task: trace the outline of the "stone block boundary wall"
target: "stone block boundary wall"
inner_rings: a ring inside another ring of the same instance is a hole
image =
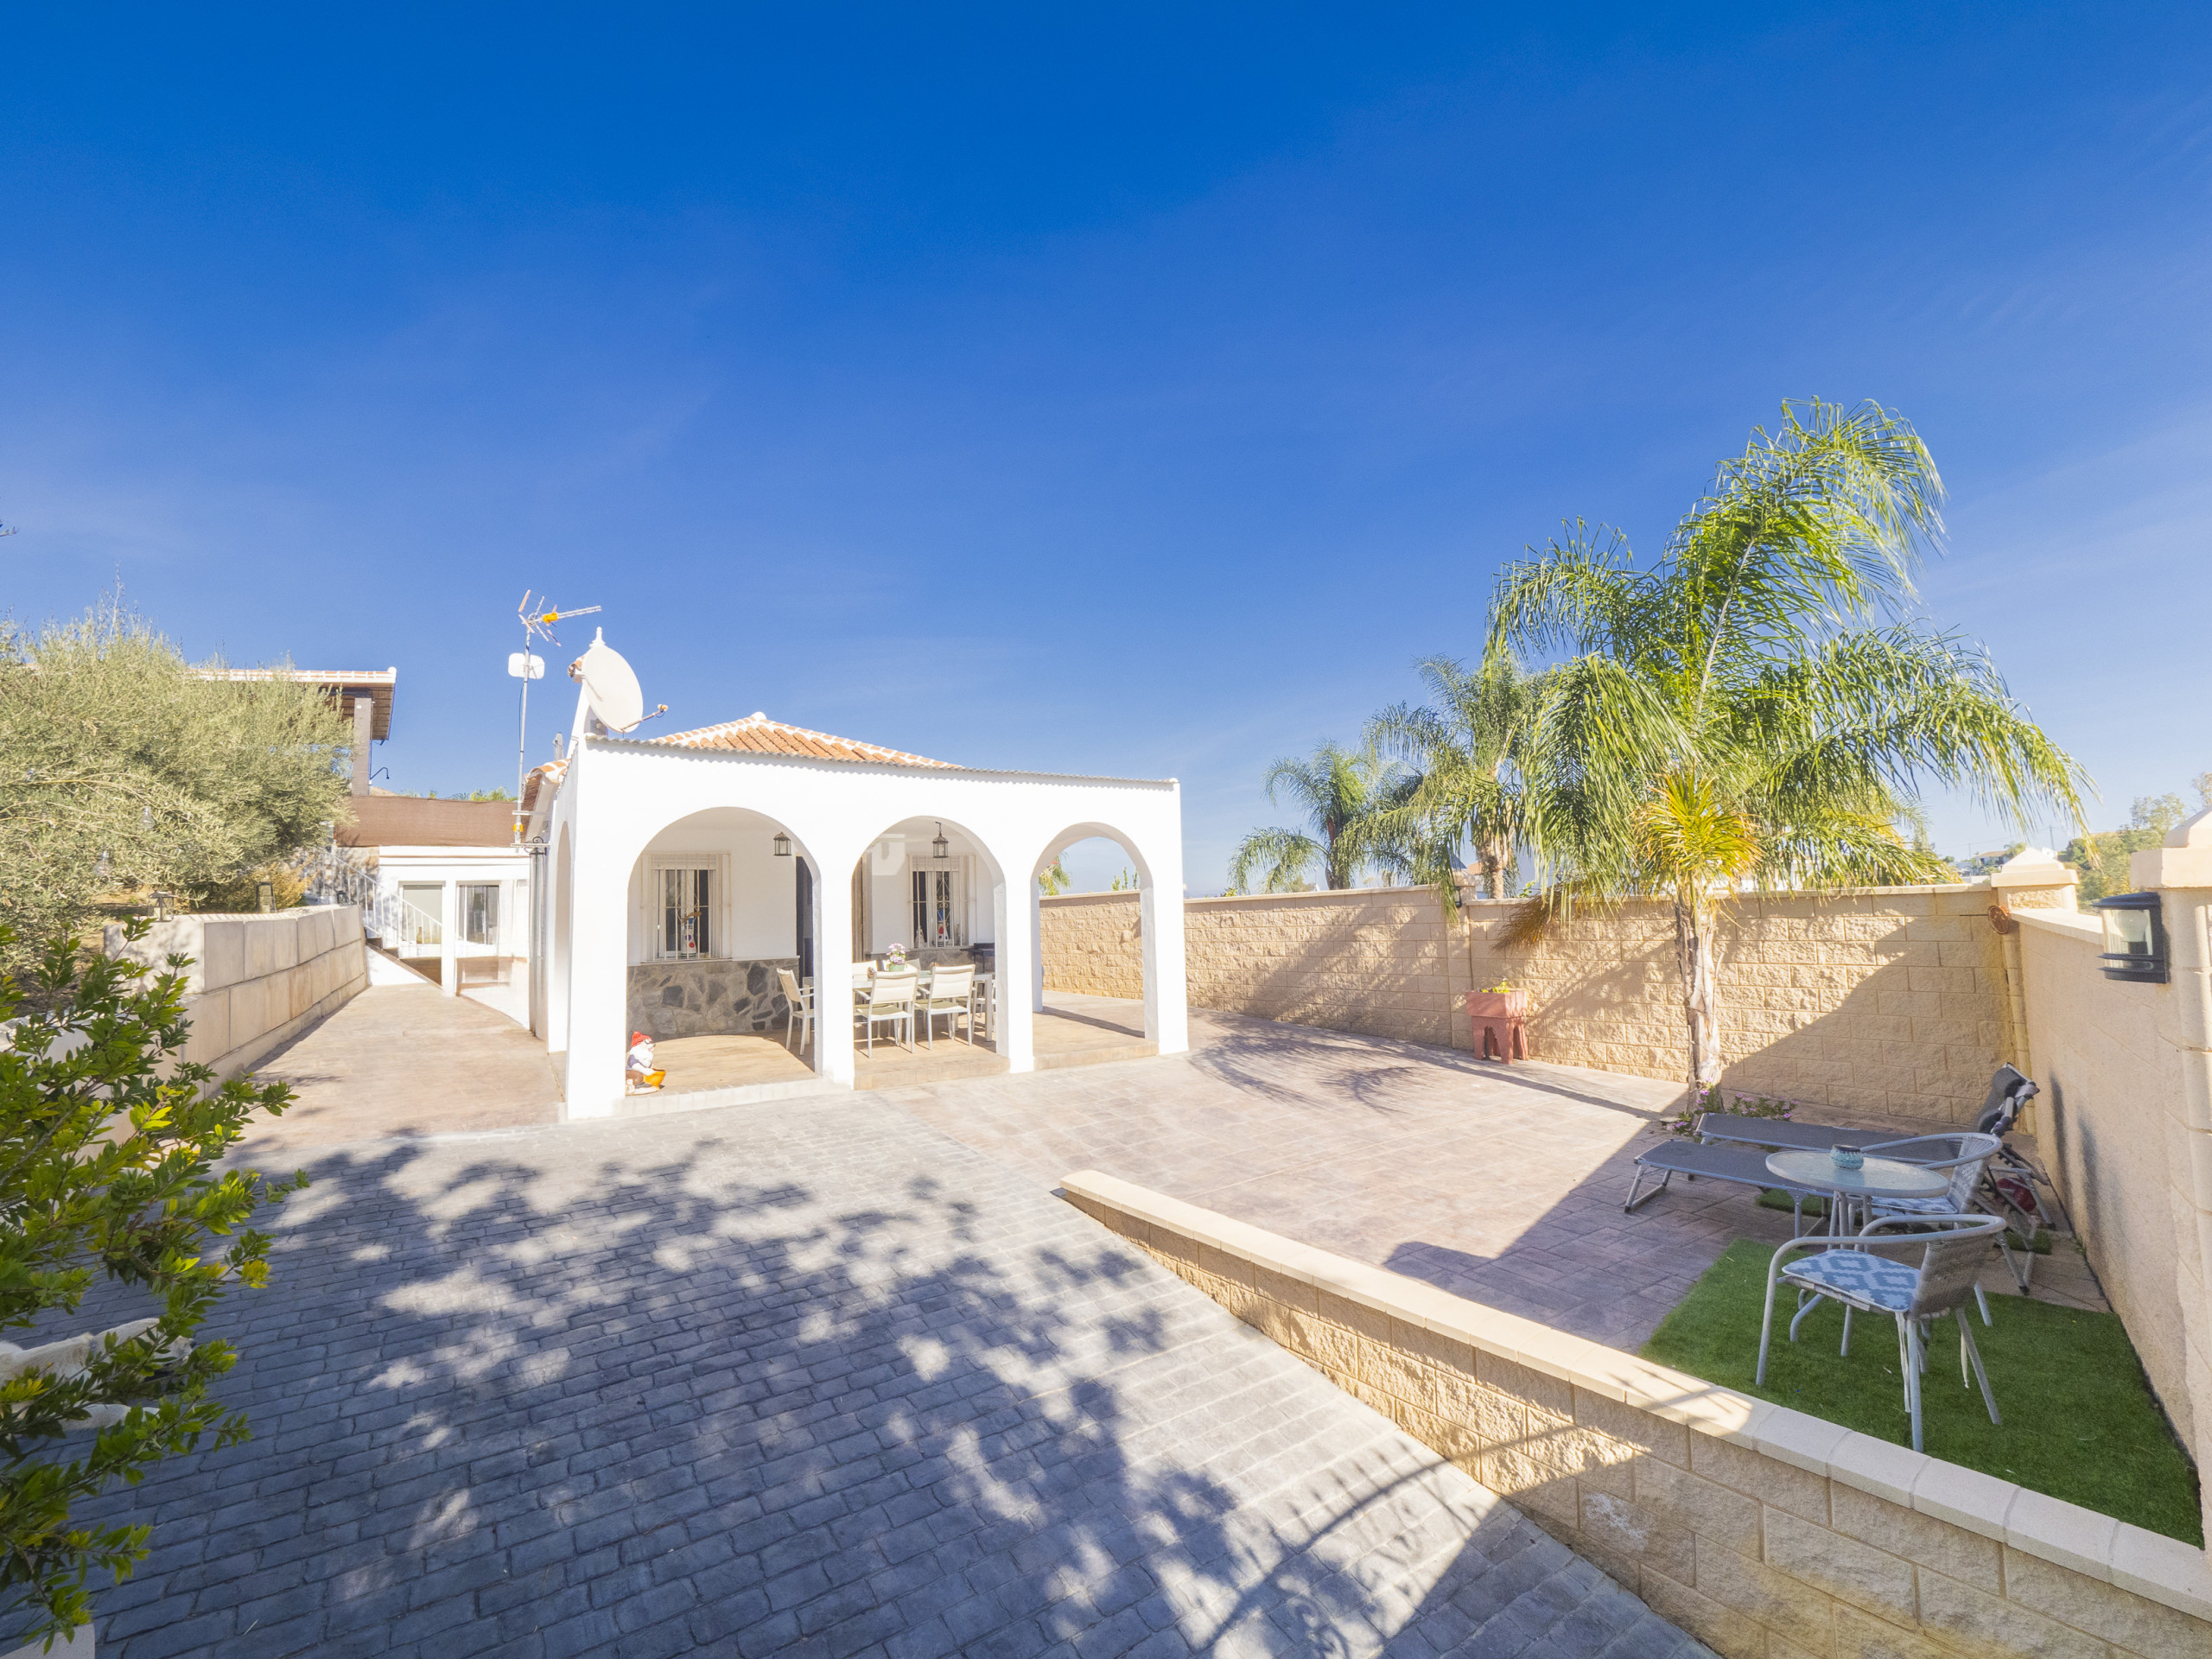
[[[183,1007],[192,1027],[183,1058],[208,1065],[225,1078],[249,1070],[268,1054],[352,999],[367,986],[366,950],[359,907],[337,906],[305,907],[265,913],[182,916],[156,923],[140,944],[126,946],[120,925],[105,928],[105,953],[157,965],[172,953],[192,957]]]
[[[2212,1577],[2202,1551],[2087,1510],[1473,1303],[1409,1279],[1320,1251],[1094,1171],[1062,1182],[1070,1200],[1517,1507],[1727,1659],[2201,1659],[2212,1650]]]
[[[1515,939],[1523,903],[1469,899],[1450,925],[1432,890],[1397,887],[1186,900],[1184,912],[1191,1006],[1429,1044],[1470,1047],[1465,994],[1505,981],[1531,994],[1530,1033],[1536,1058],[1669,1080],[1682,1078],[1688,1064],[1671,907],[1647,901],[1583,909],[1530,944]],[[1717,943],[1727,1088],[1878,1115],[1970,1124],[1998,1065],[2016,1057],[2004,942],[1988,913],[1999,895],[1986,884],[1745,896],[1727,907]],[[1046,988],[1132,997],[1141,994],[1136,894],[1107,893],[1043,899],[1040,926]],[[2014,893],[2010,903],[2036,903],[2040,895]]]

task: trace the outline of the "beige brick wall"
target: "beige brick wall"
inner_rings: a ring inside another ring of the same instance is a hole
[[[1191,1005],[1427,1043],[1470,1046],[1464,994],[1505,978],[1532,995],[1530,1033],[1537,1057],[1669,1080],[1685,1076],[1687,1062],[1670,908],[1644,902],[1580,912],[1529,947],[1505,942],[1522,905],[1471,899],[1451,927],[1427,889],[1370,889],[1188,901],[1184,911]],[[1990,888],[1962,886],[1748,897],[1729,907],[1717,942],[1728,1087],[1822,1104],[1949,1122],[1971,1122],[1997,1065],[2011,1057],[2002,941],[1988,918]],[[1042,901],[1046,987],[1114,995],[1141,995],[1136,894],[1089,894]]]
[[[2107,980],[2101,970],[2101,924],[2096,915],[2023,912],[2018,938],[2035,1074],[2043,1089],[2040,1144],[2072,1222],[2115,1310],[2120,1313],[2155,1391],[2188,1446],[2211,1453],[2194,1420],[2187,1380],[2175,1217],[2168,1198],[2170,1148],[2162,1103],[2182,1093],[2181,1054],[2159,1039],[2158,1020],[2173,987]]]
[[[2212,1647],[2212,1578],[2202,1551],[2018,1487],[1592,1344],[1092,1172],[1064,1180],[1068,1198],[1529,1516],[1729,1659],[2201,1659]]]
[[[1090,995],[1135,999],[1142,997],[1142,961],[1140,919],[1141,895],[1134,892],[1065,895],[1041,899],[1040,930],[1047,988]]]
[[[367,969],[360,912],[356,907],[334,906],[241,915],[186,916],[156,924],[141,943],[126,946],[120,925],[105,929],[106,952],[156,965],[173,953],[190,957],[183,1008],[192,1026],[183,1057],[228,1077],[249,1069],[270,1052],[365,988]]]

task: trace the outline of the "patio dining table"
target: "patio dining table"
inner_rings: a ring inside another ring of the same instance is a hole
[[[1850,1209],[1879,1199],[1934,1198],[1946,1192],[1949,1185],[1948,1174],[1892,1158],[1866,1156],[1859,1166],[1846,1168],[1825,1151],[1785,1150],[1771,1153],[1765,1160],[1769,1172],[1791,1187],[1812,1189],[1827,1197],[1827,1230],[1832,1236],[1844,1237],[1851,1231],[1844,1217]]]

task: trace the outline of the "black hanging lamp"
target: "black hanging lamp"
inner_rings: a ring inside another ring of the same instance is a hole
[[[945,868],[949,862],[949,840],[944,834],[941,821],[938,824],[938,833],[931,843],[933,863],[939,868]]]
[[[785,832],[779,830],[774,836],[772,843],[774,857],[790,857],[791,854],[791,846],[789,837]]]

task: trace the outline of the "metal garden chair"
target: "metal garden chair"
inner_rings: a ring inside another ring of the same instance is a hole
[[[811,1039],[815,1019],[812,985],[803,988],[791,969],[779,967],[777,973],[780,989],[788,1003],[786,1042],[788,1046],[795,1032],[800,1035],[799,1050],[802,1053]]]
[[[1960,1335],[1962,1382],[1978,1382],[1993,1423],[2002,1421],[1967,1317],[1961,1312],[1995,1233],[2005,1225],[1998,1217],[1948,1215],[1878,1219],[1843,1246],[1819,1239],[1796,1239],[1780,1247],[1770,1263],[1756,1381],[1764,1385],[1777,1289],[1786,1280],[1803,1298],[1788,1331],[1793,1343],[1805,1318],[1824,1300],[1834,1300],[1844,1308],[1843,1354],[1847,1355],[1853,1312],[1892,1315],[1895,1320],[1913,1450],[1923,1450],[1922,1378],[1929,1325],[1946,1313],[1953,1315]],[[1793,1251],[1819,1250],[1798,1262],[1784,1262]]]
[[[855,1014],[866,1023],[867,1052],[872,1055],[874,1033],[877,1024],[889,1024],[895,1029],[902,1022],[906,1029],[906,1046],[912,1051],[914,1007],[917,994],[918,972],[912,970],[900,975],[879,973],[856,1002]]]

